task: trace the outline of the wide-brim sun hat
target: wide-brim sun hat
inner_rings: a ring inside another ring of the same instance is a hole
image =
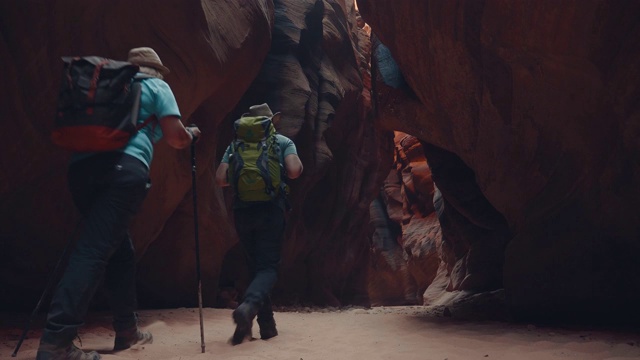
[[[137,65],[150,67],[155,69],[159,71],[162,75],[166,75],[171,71],[163,65],[158,55],[155,50],[149,47],[140,47],[138,48],[134,48],[129,51],[128,58],[128,62],[132,63]]]
[[[273,113],[267,103],[256,105],[249,107],[249,112],[242,115],[242,117],[255,116],[265,116],[271,118],[274,123],[276,123],[280,120],[281,114],[280,112]]]

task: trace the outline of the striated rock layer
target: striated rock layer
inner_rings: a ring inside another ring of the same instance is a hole
[[[555,316],[578,319],[596,316],[615,321],[638,319],[640,312],[635,304],[640,300],[640,263],[634,258],[640,249],[640,216],[636,209],[640,196],[640,100],[640,2],[595,0],[575,1],[419,1],[362,0],[357,2],[363,17],[397,64],[400,81],[387,66],[380,69],[376,92],[377,121],[384,127],[412,134],[427,145],[426,155],[444,198],[464,220],[485,231],[501,234],[503,217],[512,236],[504,252],[502,279],[488,278],[479,282],[488,285],[497,280],[503,280],[508,304],[515,315],[530,318]],[[453,161],[467,184],[449,195],[444,190],[445,180],[439,180],[431,160],[445,159],[440,177],[452,179],[458,170],[445,168]],[[500,235],[486,248],[472,230],[466,241],[478,244],[477,267],[500,252]]]
[[[434,198],[436,191],[429,166],[426,161],[423,148],[417,138],[397,131],[395,137],[395,167],[391,169],[378,198],[370,205],[371,221],[373,226],[371,266],[369,276],[369,294],[372,305],[425,304],[424,293],[437,276],[439,267],[442,262],[442,248],[444,243],[440,224],[434,205]]]

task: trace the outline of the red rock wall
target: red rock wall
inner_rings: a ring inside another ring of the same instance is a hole
[[[166,79],[174,91],[185,123],[195,122],[204,132],[197,146],[197,187],[204,301],[207,306],[218,303],[218,287],[242,287],[242,264],[237,260],[237,241],[229,211],[229,194],[213,184],[213,171],[230,138],[230,121],[252,103],[267,101],[284,115],[283,133],[295,139],[305,166],[305,174],[293,184],[293,211],[289,220],[282,278],[277,292],[307,301],[332,304],[356,301],[366,303],[366,269],[368,246],[362,224],[368,223],[368,205],[383,177],[378,169],[381,159],[390,159],[390,138],[374,127],[363,82],[367,38],[356,27],[352,1],[162,1],[104,1],[82,2],[56,0],[35,2],[0,2],[0,77],[3,82],[0,111],[5,128],[0,136],[3,146],[0,185],[0,283],[3,293],[1,308],[32,308],[79,218],[66,188],[66,167],[69,154],[55,148],[49,141],[62,55],[100,55],[124,60],[130,47],[152,46],[172,71]],[[195,247],[189,150],[175,151],[162,142],[157,145],[152,168],[153,187],[133,225],[132,233],[139,258],[139,295],[141,306],[192,306],[196,304]]]
[[[369,253],[368,233],[369,207],[391,161],[392,134],[379,131],[374,125],[371,114],[369,88],[364,86],[369,76],[368,60],[370,43],[367,34],[356,26],[353,1],[288,0],[275,2],[275,24],[271,50],[260,73],[236,109],[236,116],[247,110],[247,105],[267,101],[274,110],[283,114],[279,131],[295,141],[305,168],[303,176],[292,182],[292,209],[287,227],[280,280],[274,292],[274,299],[282,303],[310,301],[316,304],[336,306],[349,303],[368,304],[366,282]],[[232,116],[227,123],[231,127]]]
[[[364,19],[390,51],[404,77],[407,86],[380,88],[376,96],[379,123],[388,128],[412,134],[438,151],[443,150],[455,155],[472,173],[478,188],[491,206],[505,219],[513,235],[506,249],[503,276],[507,302],[515,314],[527,317],[543,316],[582,317],[601,315],[605,318],[621,320],[640,317],[636,304],[640,298],[639,264],[634,257],[640,247],[639,215],[635,209],[639,199],[640,119],[639,103],[640,57],[640,3],[634,2],[596,0],[566,1],[406,1],[362,0],[357,3]],[[464,214],[465,206],[457,206],[456,210]]]
[[[227,224],[217,221],[220,206],[219,191],[213,186],[211,171],[217,139],[216,128],[255,77],[269,49],[273,6],[270,2],[258,1],[247,4],[218,1],[168,1],[160,5],[146,1],[117,1],[75,2],[62,0],[42,2],[2,2],[0,12],[0,73],[4,83],[2,97],[2,119],[9,125],[2,135],[4,169],[1,184],[0,202],[3,256],[1,276],[3,285],[13,296],[3,298],[8,304],[32,305],[27,299],[36,299],[79,219],[66,188],[66,169],[68,154],[52,146],[49,140],[63,55],[99,55],[125,60],[129,47],[152,46],[171,71],[166,79],[174,91],[185,122],[196,122],[203,130],[203,140],[198,144],[200,215],[200,233],[204,265],[203,276],[205,299],[214,297],[220,270],[221,251],[231,247],[235,239]],[[141,292],[149,291],[154,303],[167,304],[193,303],[195,291],[194,243],[191,192],[190,154],[188,150],[176,151],[161,142],[157,147],[152,169],[153,187],[131,230],[140,261]],[[147,252],[149,246],[166,241],[166,246]]]
[[[417,138],[397,131],[395,137],[394,165],[385,181],[379,196],[371,205],[371,222],[375,229],[372,238],[372,252],[369,279],[369,294],[372,305],[425,304],[424,294],[437,275],[437,271],[442,260],[443,239],[440,224],[434,206],[435,187],[431,177],[432,175],[421,145]]]
[[[367,33],[358,27],[352,0],[208,1],[113,1],[0,2],[0,117],[3,121],[0,187],[0,281],[2,309],[32,308],[78,219],[66,189],[67,154],[53,147],[48,140],[61,67],[60,56],[96,54],[123,59],[131,46],[152,46],[172,70],[167,80],[175,92],[186,122],[196,122],[205,132],[198,146],[198,191],[205,305],[232,303],[232,293],[246,282],[230,212],[230,193],[212,185],[213,171],[230,137],[230,122],[253,103],[266,101],[285,116],[280,131],[296,140],[306,173],[292,184],[294,211],[290,214],[277,300],[282,303],[309,302],[332,305],[375,301],[416,302],[427,285],[423,300],[435,302],[454,291],[484,291],[504,285],[510,310],[523,317],[557,316],[579,318],[600,314],[616,321],[640,318],[635,304],[640,300],[637,260],[640,216],[635,209],[640,197],[638,173],[640,156],[639,65],[640,3],[617,1],[507,1],[427,2],[359,0],[361,13],[395,61],[401,78],[390,87],[375,67],[373,81],[369,76]],[[139,256],[140,301],[143,306],[193,306],[196,302],[192,193],[188,151],[176,151],[160,143],[152,167],[153,188],[131,230]],[[375,200],[392,166],[392,130],[400,130],[419,139],[436,187],[431,190],[426,168],[409,164],[412,170],[386,182],[386,206]],[[371,252],[368,240],[397,243],[390,255]],[[390,217],[401,229],[379,235]],[[370,105],[369,85],[374,91],[374,113]],[[389,266],[401,254],[404,262]]]

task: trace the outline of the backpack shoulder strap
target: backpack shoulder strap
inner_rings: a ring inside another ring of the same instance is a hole
[[[157,119],[157,115],[153,114],[146,119],[141,124],[137,125],[138,117],[139,112],[142,88],[141,81],[150,78],[155,78],[152,76],[147,74],[137,73],[133,79],[132,90],[134,98],[134,103],[132,109],[132,122],[138,131]]]
[[[148,74],[142,73],[138,73],[133,77],[134,81],[139,80],[141,80],[151,78],[156,78],[153,76]]]
[[[245,145],[238,142],[237,138],[230,143],[230,154],[229,161],[231,176],[231,184],[234,191],[234,197],[236,201],[240,201],[239,194],[237,190],[238,188],[240,169],[243,167],[244,163],[242,159],[238,153],[238,148]]]
[[[154,114],[153,114],[146,119],[141,124],[136,126],[136,128],[138,131],[154,121],[158,120],[156,115]]]
[[[133,93],[134,99],[134,101],[131,112],[131,120],[133,125],[137,128],[137,124],[140,105],[141,95],[141,85],[139,81],[134,81],[131,87]]]
[[[287,179],[288,179],[284,162],[284,154],[282,154],[282,150],[280,146],[280,142],[277,136],[279,134],[276,130],[272,135],[273,137],[273,145],[275,146],[279,161],[280,165],[280,173],[281,179],[280,184],[279,195],[284,202],[284,206],[286,211],[290,211],[292,209],[290,201],[288,195],[289,187],[288,189]],[[281,158],[283,161],[280,161]]]

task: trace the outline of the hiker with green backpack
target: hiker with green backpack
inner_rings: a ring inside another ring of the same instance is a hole
[[[289,208],[287,179],[296,179],[302,174],[303,167],[292,140],[276,132],[281,113],[273,114],[268,104],[250,106],[249,111],[234,122],[235,137],[226,150],[216,172],[216,183],[220,186],[231,186],[234,190],[234,200],[233,204],[235,227],[246,254],[247,261],[252,279],[244,294],[243,301],[234,311],[232,315],[236,328],[230,342],[234,345],[240,344],[246,339],[251,339],[253,319],[257,316],[261,339],[266,340],[278,335],[272,309],[270,293],[276,282],[285,227],[285,213]]]
[[[174,149],[184,149],[200,136],[198,127],[183,127],[181,115],[172,90],[162,77],[169,72],[153,49],[143,47],[130,49],[127,63],[95,56],[63,58],[64,66],[52,139],[55,144],[73,152],[68,172],[69,188],[75,204],[83,216],[77,241],[72,249],[66,269],[53,295],[37,354],[36,360],[96,360],[102,357],[95,351],[85,353],[73,344],[83,323],[92,298],[103,279],[109,298],[115,332],[114,351],[125,350],[135,344],[150,343],[153,339],[151,332],[139,330],[136,308],[135,250],[127,229],[151,187],[149,173],[155,144],[162,138]]]

